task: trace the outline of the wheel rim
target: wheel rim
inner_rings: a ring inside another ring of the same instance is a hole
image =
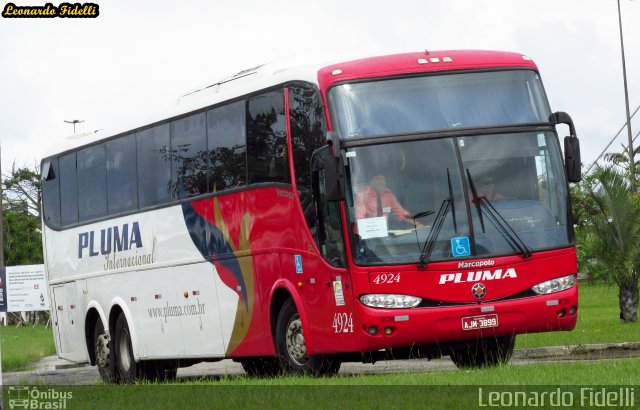
[[[286,334],[286,345],[287,351],[292,361],[298,365],[304,365],[308,360],[305,342],[302,329],[302,324],[298,313],[296,313],[288,322]]]
[[[121,367],[123,371],[128,372],[131,366],[131,362],[130,359],[131,355],[130,348],[130,337],[128,329],[123,329],[120,336],[118,345],[119,349],[119,360]]]
[[[96,342],[96,364],[101,368],[107,368],[108,366],[110,351],[108,342],[110,342],[106,335],[103,333],[97,337]]]

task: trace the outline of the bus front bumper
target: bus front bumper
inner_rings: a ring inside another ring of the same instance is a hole
[[[489,337],[562,330],[567,331],[575,328],[578,308],[578,293],[577,286],[560,292],[512,300],[443,307],[403,309],[384,309],[372,308],[359,304],[359,321],[361,325],[358,329],[359,349],[363,351],[431,344],[440,344]]]

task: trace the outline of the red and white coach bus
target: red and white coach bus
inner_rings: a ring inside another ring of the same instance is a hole
[[[232,357],[252,375],[337,373],[341,362],[449,355],[459,367],[491,365],[510,359],[516,334],[574,329],[578,306],[576,253],[569,206],[568,183],[580,180],[579,144],[569,115],[551,111],[535,64],[526,55],[483,51],[428,51],[321,64],[275,63],[248,70],[190,95],[192,106],[137,128],[99,132],[83,138],[68,138],[66,145],[42,160],[44,244],[58,355],[65,359],[97,365],[104,380],[128,382],[138,378],[174,377],[179,366]],[[566,123],[571,135],[564,139],[564,165],[555,125]]]

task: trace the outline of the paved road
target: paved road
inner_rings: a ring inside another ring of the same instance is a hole
[[[95,366],[82,365],[78,366],[54,356],[50,356],[35,364],[34,370],[22,372],[6,373],[2,374],[2,381],[4,385],[27,384],[64,385],[93,385],[101,382],[98,372]],[[619,358],[640,357],[640,343],[622,343],[618,344],[587,345],[562,347],[551,347],[532,349],[517,349],[511,361],[512,365],[525,365],[547,361],[572,360],[604,360],[612,358]],[[374,364],[346,363],[341,367],[340,374],[345,375],[382,374],[405,372],[418,372],[425,373],[439,371],[453,371],[457,369],[448,357],[430,361],[425,359],[414,360],[381,361]],[[215,363],[202,363],[186,368],[179,369],[177,377],[181,380],[197,380],[203,378],[213,378],[226,376],[237,377],[244,377],[245,373],[242,369],[241,365],[230,360],[225,360]]]

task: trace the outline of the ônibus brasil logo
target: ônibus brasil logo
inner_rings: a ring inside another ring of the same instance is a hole
[[[35,386],[10,386],[7,395],[9,409],[56,409],[63,410],[68,408],[69,401],[73,399],[73,392],[60,390],[55,388],[47,388]]]

